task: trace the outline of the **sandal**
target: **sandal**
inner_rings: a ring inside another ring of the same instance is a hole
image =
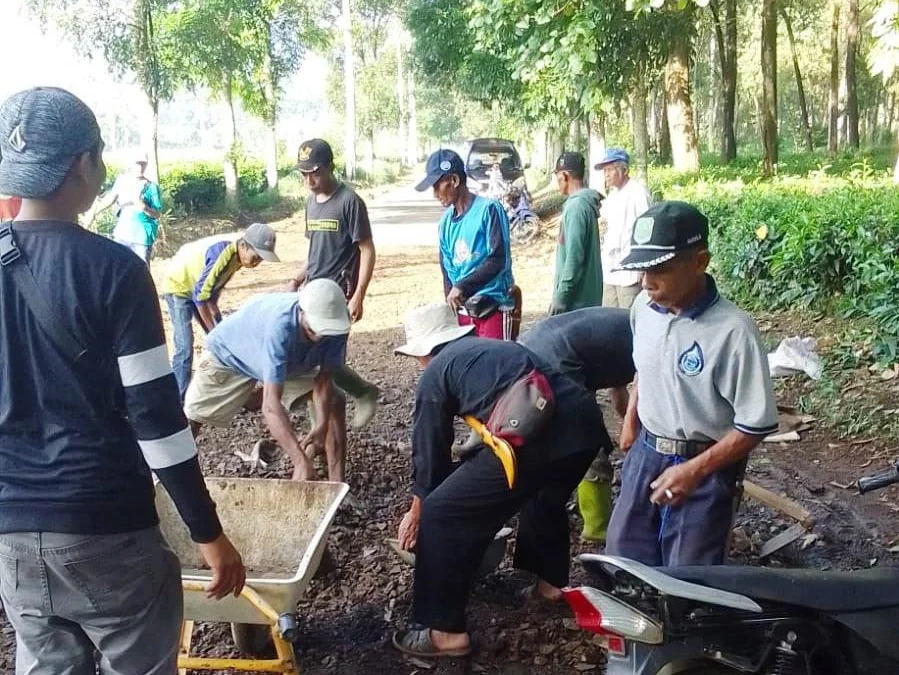
[[[464,649],[446,650],[439,650],[432,642],[429,627],[419,629],[409,629],[395,632],[392,639],[394,647],[403,653],[412,656],[422,658],[462,658],[470,655],[471,651],[470,645]]]

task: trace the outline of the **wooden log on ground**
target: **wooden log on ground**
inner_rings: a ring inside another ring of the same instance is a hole
[[[814,523],[814,518],[808,510],[796,501],[785,496],[775,493],[748,480],[743,480],[744,494],[796,520],[803,525],[806,529],[810,529]]]

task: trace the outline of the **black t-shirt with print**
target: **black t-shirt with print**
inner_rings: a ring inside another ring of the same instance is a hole
[[[349,186],[341,183],[336,192],[324,203],[317,202],[315,196],[310,196],[306,204],[306,235],[310,242],[306,273],[307,282],[318,278],[332,279],[342,287],[349,298],[354,291],[358,280],[360,258],[358,243],[372,237],[370,221],[365,203]]]

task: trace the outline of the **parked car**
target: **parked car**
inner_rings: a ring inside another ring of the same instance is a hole
[[[523,181],[525,167],[522,163],[520,156],[513,142],[505,139],[495,138],[479,138],[471,141],[468,147],[465,159],[466,170],[469,177],[469,188],[478,193],[486,193],[490,188],[491,180],[490,171],[498,166],[502,181],[509,185],[517,181]]]

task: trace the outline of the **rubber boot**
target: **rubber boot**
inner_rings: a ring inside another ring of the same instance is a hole
[[[581,540],[591,542],[604,542],[606,538],[612,507],[611,501],[612,493],[611,483],[584,479],[578,484],[577,492],[579,509],[584,522]]]
[[[358,429],[364,427],[373,417],[377,408],[377,400],[381,390],[375,385],[365,380],[348,366],[344,365],[333,373],[332,377],[334,384],[355,400],[355,408],[354,415],[350,423],[351,427]]]
[[[579,509],[584,522],[584,526],[581,537],[582,541],[597,542],[605,542],[612,509],[612,481],[615,474],[607,451],[600,450],[578,487],[577,492]]]

